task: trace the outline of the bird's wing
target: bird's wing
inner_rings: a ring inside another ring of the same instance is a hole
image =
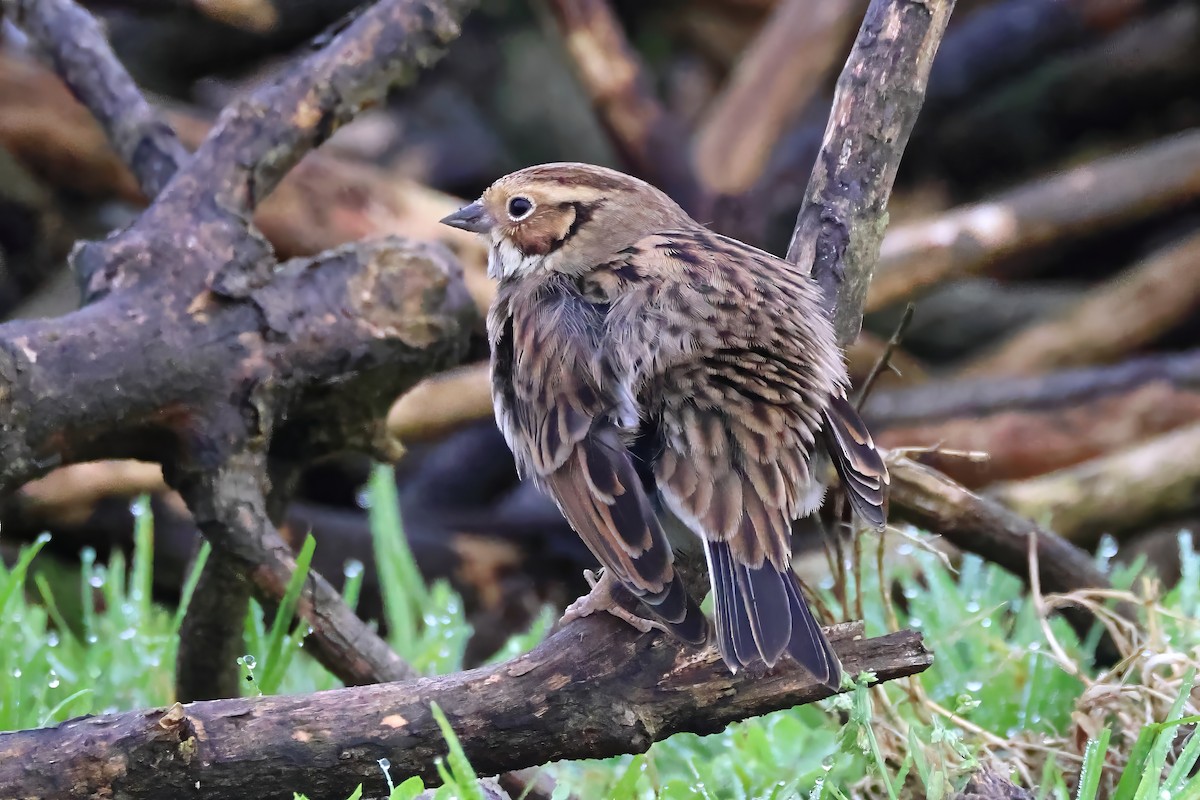
[[[598,351],[592,332],[599,330],[598,309],[569,293],[550,293],[529,304],[512,304],[506,319],[493,319],[493,392],[499,421],[524,473],[549,492],[569,522],[603,566],[646,605],[647,609],[684,640],[700,643],[707,639],[707,623],[673,568],[673,552],[653,510],[624,441],[621,422],[636,427],[638,414],[631,397],[622,397],[619,383]]]
[[[645,273],[663,276],[648,305],[657,311],[661,348],[648,379],[662,438],[655,477],[664,503],[705,542],[714,594],[719,645],[726,661],[734,668],[761,659],[770,666],[787,650],[820,680],[836,684],[840,675],[837,660],[802,596],[790,563],[790,522],[818,508],[823,490],[812,463],[829,397],[844,393],[845,372],[829,321],[820,310],[817,287],[787,263],[735,241],[704,232],[661,235],[639,244],[636,260]]]
[[[843,490],[852,508],[864,521],[877,530],[882,530],[886,523],[886,488],[889,484],[889,476],[886,465],[869,432],[856,410],[843,396],[834,395],[823,413],[825,423],[823,431],[826,449],[839,476]]]

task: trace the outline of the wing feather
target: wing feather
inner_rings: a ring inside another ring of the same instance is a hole
[[[644,489],[617,422],[621,411],[616,378],[593,358],[598,344],[587,335],[598,326],[588,324],[592,308],[565,291],[520,303],[500,296],[488,323],[494,328],[492,369],[493,395],[498,421],[523,472],[551,495],[564,515],[599,562],[642,602],[648,612],[687,642],[702,643],[707,639],[707,623],[673,568],[673,552]]]

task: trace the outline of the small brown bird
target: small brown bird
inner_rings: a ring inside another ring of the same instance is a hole
[[[830,457],[855,512],[872,526],[883,527],[887,471],[871,437],[845,394],[848,375],[817,285],[795,265],[702,227],[661,191],[631,176],[591,165],[562,163],[530,167],[500,178],[476,201],[440,221],[490,238],[489,274],[500,283],[488,317],[493,399],[498,422],[524,479],[531,479],[550,494],[605,570],[590,594],[573,604],[565,618],[607,609],[647,631],[650,621],[618,612],[610,594],[614,580],[629,589],[661,627],[689,643],[705,643],[709,626],[676,570],[676,556],[702,548],[713,593],[719,651],[733,672],[760,659],[772,667],[785,651],[826,684],[838,685],[841,666],[805,601],[790,565],[790,522],[818,510],[824,494],[823,473]]]

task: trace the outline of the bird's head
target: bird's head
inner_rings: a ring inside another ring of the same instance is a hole
[[[519,278],[541,270],[571,273],[585,271],[609,260],[644,236],[664,230],[694,225],[684,211],[664,193],[641,180],[607,168],[578,163],[550,163],[527,168],[499,178],[477,200],[441,220],[443,224],[489,237],[491,245],[488,274],[496,280]]]

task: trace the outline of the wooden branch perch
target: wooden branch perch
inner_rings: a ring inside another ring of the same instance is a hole
[[[564,759],[592,758],[643,752],[654,742],[680,732],[713,733],[738,720],[818,700],[831,693],[796,666],[781,666],[767,673],[731,675],[713,648],[690,652],[659,635],[635,636],[623,622],[600,615],[573,622],[527,655],[496,666],[441,677],[313,694],[213,701],[73,720],[48,729],[0,734],[0,796],[153,798],[177,792],[192,798],[276,797],[300,788],[312,797],[345,797],[361,782],[369,796],[386,793],[377,760],[387,757],[394,780],[416,774],[436,782],[435,759],[447,750],[429,709],[434,701],[444,710],[474,767],[482,775]],[[880,682],[920,672],[933,662],[918,633],[904,631],[873,639],[861,639],[861,623],[830,628],[829,635],[848,675],[872,671]]]
[[[932,62],[953,8],[953,0],[871,2],[849,58],[837,84],[829,122],[787,253],[788,261],[810,268],[813,277],[822,287],[843,347],[856,337],[861,327],[862,312],[886,225],[886,207],[902,155],[920,109]]]

